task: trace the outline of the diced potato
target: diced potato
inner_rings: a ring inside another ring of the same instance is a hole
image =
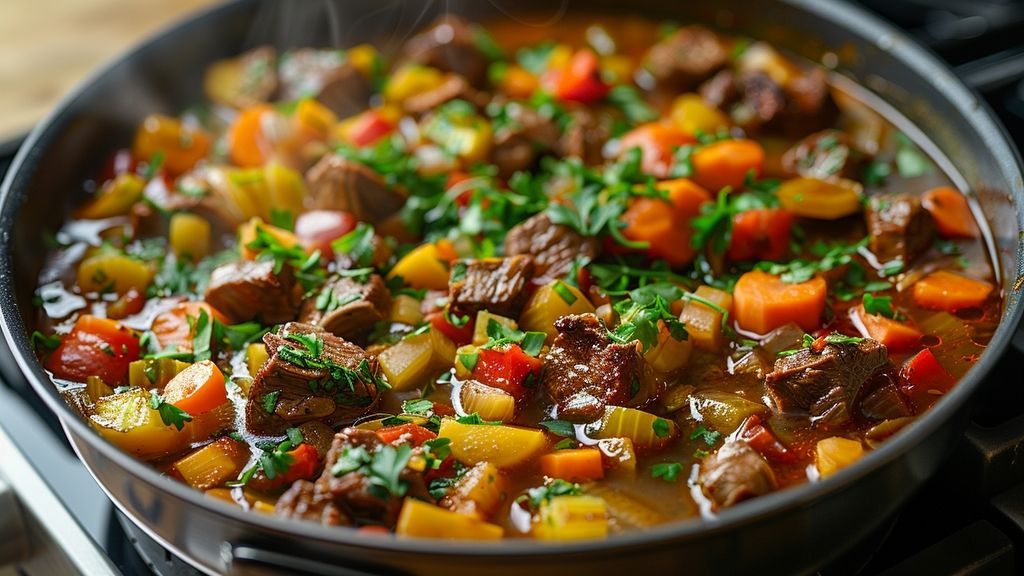
[[[673,421],[637,409],[615,406],[606,407],[604,418],[595,423],[588,425],[586,430],[590,437],[597,439],[620,438],[629,438],[638,449],[660,448],[678,434],[677,427]]]
[[[650,366],[656,371],[663,374],[667,374],[679,371],[687,365],[694,345],[689,338],[685,340],[675,340],[664,324],[660,322],[657,343],[646,352],[644,356]]]
[[[690,394],[690,412],[702,423],[723,434],[729,434],[738,428],[743,421],[751,415],[768,413],[769,408],[761,403],[755,402],[733,393],[715,390],[703,390]]]
[[[452,455],[462,463],[472,465],[482,462],[489,462],[500,468],[508,468],[527,462],[547,447],[545,433],[539,430],[506,425],[462,424],[453,419],[445,418],[442,422],[437,436],[450,439]]]
[[[507,392],[471,380],[463,383],[460,390],[460,400],[464,412],[468,414],[476,413],[486,421],[508,421],[513,419],[515,415],[515,399]]]
[[[191,432],[187,427],[180,431],[163,423],[158,412],[150,407],[150,395],[145,389],[131,387],[128,391],[98,399],[89,422],[103,437],[123,450],[145,460],[156,458],[184,450],[191,442]]]
[[[636,497],[622,491],[613,486],[597,483],[586,486],[587,495],[599,497],[605,501],[608,517],[614,520],[617,526],[642,529],[652,527],[662,523],[666,520],[665,515],[653,506]]]
[[[696,348],[716,353],[726,342],[722,321],[723,317],[722,312],[694,299],[683,305],[680,316],[680,320],[686,327],[690,339]],[[703,285],[694,290],[694,295],[704,300],[714,303],[731,315],[732,311],[732,295],[722,290]]]
[[[250,376],[255,376],[266,361],[270,359],[268,354],[265,343],[257,342],[259,343],[251,343],[247,346],[246,355],[246,361]]]
[[[432,330],[406,338],[380,353],[378,361],[391,386],[397,391],[411,390],[425,384],[442,371],[452,366],[455,356],[455,344],[438,331]]]
[[[595,309],[589,300],[577,288],[560,281],[555,281],[538,289],[529,299],[519,320],[519,325],[522,330],[546,332],[549,343],[557,335],[557,331],[554,327],[554,322],[563,315],[593,313]]]
[[[414,64],[409,64],[398,69],[392,74],[384,90],[385,99],[389,102],[401,103],[409,97],[427,92],[440,86],[446,80],[443,72],[435,68]]]
[[[223,437],[210,444],[196,450],[173,464],[172,468],[187,484],[196,489],[205,490],[222,484],[226,481],[236,478],[250,459],[251,453],[247,446],[229,437]]]
[[[268,221],[272,219],[271,210],[290,213],[293,219],[298,217],[304,211],[304,202],[308,192],[302,174],[295,170],[272,160],[263,169],[268,198],[264,213],[259,215]]]
[[[94,403],[101,398],[113,394],[113,389],[100,378],[96,376],[88,376],[86,382],[85,391],[90,400]]]
[[[538,515],[538,520],[532,529],[532,534],[540,540],[561,541],[606,538],[608,531],[608,517],[606,502],[598,497],[586,495],[565,495],[554,497],[542,503]]]
[[[672,122],[681,130],[693,135],[699,131],[712,135],[722,128],[728,128],[729,124],[727,116],[715,107],[708,105],[698,94],[689,93],[679,96],[673,103],[670,114]]]
[[[411,326],[415,326],[423,321],[423,315],[421,309],[421,302],[415,298],[407,294],[399,294],[392,299],[389,319],[393,322],[401,323]]]
[[[137,174],[125,172],[118,175],[113,179],[103,184],[99,192],[91,201],[78,211],[77,216],[84,219],[100,219],[127,214],[133,204],[142,198],[145,182]]]
[[[170,358],[161,358],[159,359],[143,359],[134,361],[129,364],[129,385],[133,387],[162,389],[171,379],[190,365],[189,363]]]
[[[482,310],[477,313],[474,329],[472,344],[480,346],[488,342],[489,338],[487,331],[487,327],[490,321],[493,320],[509,328],[514,329],[518,328],[517,322],[513,319],[491,313],[486,310]]]
[[[476,518],[444,509],[429,503],[411,498],[405,498],[395,529],[397,536],[462,540],[496,540],[503,538],[504,530],[499,526],[482,521]]]
[[[150,283],[155,273],[154,269],[148,264],[132,257],[113,251],[102,251],[94,255],[86,258],[79,264],[77,280],[83,292],[99,292],[112,291],[118,294],[123,294],[132,289],[143,292]]]
[[[171,216],[169,224],[169,243],[172,250],[178,258],[197,261],[205,257],[210,252],[211,234],[211,224],[201,216],[194,214],[179,212]]]
[[[427,243],[421,245],[414,249],[397,262],[388,275],[389,279],[400,276],[408,285],[415,289],[446,290],[448,286],[449,273],[447,260],[443,258],[436,245]]]
[[[816,446],[816,467],[821,477],[826,478],[857,461],[863,456],[864,450],[861,442],[840,437],[831,437],[819,441]]]
[[[606,438],[598,441],[596,446],[601,452],[607,468],[613,473],[620,473],[628,477],[634,476],[636,471],[637,461],[636,452],[632,440],[628,438]]]
[[[839,179],[835,182],[825,181],[809,178],[796,178],[781,182],[777,194],[781,207],[792,212],[797,216],[825,220],[834,220],[857,213],[861,210],[862,184],[846,179]]]
[[[498,509],[507,496],[507,481],[496,466],[488,462],[480,462],[465,472],[461,478],[457,481],[447,499],[448,507],[454,512],[482,519],[490,518]]]

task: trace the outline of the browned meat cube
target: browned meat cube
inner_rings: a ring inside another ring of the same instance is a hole
[[[901,258],[906,265],[930,247],[934,238],[935,225],[932,216],[921,204],[920,200],[917,196],[906,194],[875,196],[869,201],[865,216],[870,239],[869,248],[881,262],[886,262]]]
[[[222,313],[234,324],[256,319],[265,324],[277,324],[294,319],[301,299],[301,288],[295,283],[293,271],[290,266],[285,265],[279,274],[274,274],[274,262],[243,260],[222,265],[212,272],[204,297],[209,304]]]
[[[506,236],[504,245],[505,255],[529,255],[533,257],[534,265],[534,273],[537,277],[551,279],[560,279],[569,271],[576,257],[591,259],[596,258],[599,252],[599,245],[596,239],[583,236],[567,226],[554,224],[544,213],[536,215],[513,227]]]
[[[487,79],[488,58],[478,48],[474,38],[474,32],[471,26],[460,18],[453,15],[446,15],[438,20],[436,24],[409,39],[403,48],[403,53],[407,59],[420,64],[459,74],[467,79],[471,85],[481,87]]]
[[[299,322],[317,325],[336,336],[352,341],[358,341],[366,336],[375,324],[388,316],[390,309],[390,292],[380,276],[372,273],[363,284],[352,277],[339,276],[324,284],[320,291],[304,301],[299,314]]]
[[[379,399],[379,379],[377,361],[361,348],[315,326],[293,322],[287,324],[277,333],[267,333],[264,338],[269,358],[254,377],[246,406],[246,427],[251,433],[259,435],[281,435],[289,428],[313,420],[319,420],[331,426],[349,422],[371,411]]]
[[[788,414],[807,413],[816,423],[833,426],[848,422],[851,416],[853,403],[859,398],[862,389],[875,375],[891,368],[885,346],[871,339],[865,339],[855,344],[828,344],[819,352],[807,347],[791,355],[778,358],[775,363],[774,370],[765,376],[765,385],[777,411]]]
[[[763,129],[792,136],[796,136],[825,129],[834,123],[838,110],[830,94],[825,73],[816,68],[796,76],[784,86],[780,86],[766,72],[754,69],[737,72],[723,70],[699,87],[702,98],[709,104],[730,112],[733,121],[748,131]]]
[[[465,261],[452,267],[449,298],[452,311],[461,315],[474,315],[481,310],[487,310],[495,314],[514,318],[518,317],[528,296],[526,287],[533,275],[533,259],[529,256],[518,255],[505,258],[491,258]]]
[[[547,393],[557,406],[557,418],[580,423],[592,422],[600,418],[607,405],[625,406],[640,387],[642,360],[634,344],[618,344],[610,340],[604,327],[593,314],[563,316],[554,323],[559,333],[545,358],[541,381]]]
[[[316,521],[326,524],[351,524],[354,520],[394,527],[404,496],[430,500],[423,474],[406,467],[398,474],[397,481],[402,490],[403,494],[392,494],[378,485],[373,485],[365,472],[359,469],[347,470],[335,470],[337,462],[343,457],[358,464],[361,459],[370,458],[386,446],[373,431],[347,428],[335,436],[332,446],[327,455],[324,472],[315,483],[298,481],[280,498],[276,507],[276,513],[281,516]]]
[[[705,495],[715,503],[716,508],[726,508],[744,500],[769,493],[777,488],[777,482],[770,466],[760,454],[743,441],[736,440],[726,442],[719,450],[703,459],[698,480]]]
[[[344,118],[357,114],[368,107],[372,91],[370,83],[346,58],[342,50],[298,49],[286,53],[282,56],[280,65],[281,93],[283,100],[295,100],[305,97],[314,97],[340,117]]]
[[[726,46],[716,33],[700,26],[689,26],[678,29],[674,34],[651,47],[646,60],[646,68],[658,82],[685,91],[691,90],[724,66],[728,60],[729,53]]]
[[[577,108],[572,112],[570,122],[555,147],[560,156],[580,158],[586,165],[596,165],[601,164],[605,161],[604,154],[605,145],[611,137],[611,119],[605,115],[600,115],[585,108]]]
[[[498,167],[500,176],[507,178],[518,171],[526,170],[532,167],[540,153],[551,148],[560,136],[560,130],[554,121],[541,115],[530,107],[513,102],[504,105],[505,114],[509,117],[509,123],[495,133],[491,156],[492,162]]]
[[[860,163],[856,152],[852,149],[849,136],[840,130],[828,129],[809,135],[790,148],[782,157],[783,168],[788,175],[827,180],[837,177],[855,178],[859,176]]]
[[[342,210],[350,213],[358,220],[378,225],[394,215],[401,209],[406,200],[406,193],[388,185],[382,176],[365,165],[334,155],[326,155],[306,172],[306,180],[313,202],[313,208],[328,210]]]
[[[404,101],[402,105],[405,111],[412,114],[423,114],[429,112],[450,101],[456,99],[464,100],[481,108],[488,104],[488,96],[472,87],[465,78],[456,74],[450,74],[440,86],[431,90],[411,96]]]

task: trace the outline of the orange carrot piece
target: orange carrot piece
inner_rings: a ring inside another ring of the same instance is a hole
[[[855,324],[858,321],[863,328],[862,333],[886,346],[890,351],[899,352],[911,350],[920,346],[923,335],[919,330],[903,322],[880,315],[867,313],[862,304],[853,309],[856,316]]]
[[[973,279],[946,271],[941,270],[932,273],[915,283],[913,287],[913,298],[916,304],[923,308],[953,312],[966,308],[979,307],[984,303],[994,289],[993,285],[987,282]]]
[[[708,192],[690,180],[678,179],[656,183],[656,189],[667,191],[669,203],[657,198],[634,198],[621,218],[626,225],[622,233],[629,240],[648,242],[650,246],[646,250],[647,254],[653,258],[664,259],[670,266],[679,267],[687,264],[692,261],[696,254],[691,242],[693,234],[691,220],[698,215],[703,204],[712,200]]]
[[[167,383],[164,392],[165,401],[192,415],[202,414],[213,410],[228,402],[224,375],[212,361],[206,360],[193,364],[179,373]]]
[[[159,344],[163,348],[170,346],[177,346],[179,350],[188,351],[192,349],[193,330],[189,322],[189,318],[198,319],[202,311],[206,311],[208,316],[224,324],[230,323],[225,316],[205,302],[188,301],[180,303],[171,309],[156,316],[151,329]]]
[[[671,170],[674,158],[675,149],[686,144],[691,144],[696,141],[694,137],[682,131],[673,124],[663,123],[650,123],[642,125],[623,135],[620,141],[620,147],[623,154],[634,148],[640,148],[642,156],[641,168],[647,174],[660,178],[667,178]]]
[[[159,154],[163,155],[162,168],[173,177],[190,170],[200,160],[206,157],[211,147],[211,138],[204,130],[183,124],[179,119],[154,114],[146,117],[137,130],[133,147],[134,159],[150,162]]]
[[[762,334],[793,321],[806,331],[812,331],[821,326],[820,318],[824,309],[827,290],[827,285],[824,279],[816,277],[805,282],[792,284],[783,282],[780,278],[760,270],[755,270],[741,275],[734,288],[734,310],[737,321],[743,329]]]
[[[517,65],[511,65],[506,70],[499,84],[499,88],[511,98],[516,99],[527,99],[536,91],[539,86],[539,79],[528,71]]]
[[[549,477],[572,481],[601,479],[604,475],[602,459],[600,450],[592,448],[562,450],[542,456],[540,460],[541,471]]]
[[[273,113],[272,107],[265,104],[257,104],[241,111],[229,129],[227,136],[227,142],[231,160],[238,166],[247,167],[256,167],[261,166],[267,162],[270,152],[270,145],[262,131],[262,119],[264,114]]]
[[[756,141],[744,139],[740,140],[724,140],[710,144],[694,152],[692,159],[694,171],[693,180],[711,192],[716,192],[727,186],[737,189],[743,185],[748,174],[753,170],[754,177],[759,177],[763,167],[765,156],[764,148]]]
[[[978,236],[978,229],[966,198],[960,191],[950,187],[938,187],[925,192],[922,196],[922,204],[932,215],[939,233],[945,238],[972,238]]]

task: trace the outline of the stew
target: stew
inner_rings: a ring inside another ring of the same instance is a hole
[[[56,235],[36,293],[41,322],[33,338],[41,360],[72,407],[106,440],[207,495],[261,513],[408,537],[565,540],[597,538],[721,510],[788,486],[823,480],[857,461],[938,401],[978,358],[1000,317],[1001,298],[975,205],[911,139],[822,67],[795,60],[762,42],[720,34],[702,26],[572,17],[553,30],[499,22],[487,28],[448,15],[388,55],[367,44],[340,50],[259,48],[208,67],[203,81],[208,101],[173,117],[153,113],[139,124],[131,147],[115,151],[85,186],[88,198]]]

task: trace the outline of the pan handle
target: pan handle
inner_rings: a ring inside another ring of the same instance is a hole
[[[322,575],[327,576],[403,576],[404,573],[387,568],[364,565],[355,566],[347,562],[344,565],[336,562],[321,561],[308,556],[300,556],[268,549],[248,544],[234,544],[225,542],[221,552],[226,569],[226,574],[232,576],[267,576],[283,574],[306,576]]]

